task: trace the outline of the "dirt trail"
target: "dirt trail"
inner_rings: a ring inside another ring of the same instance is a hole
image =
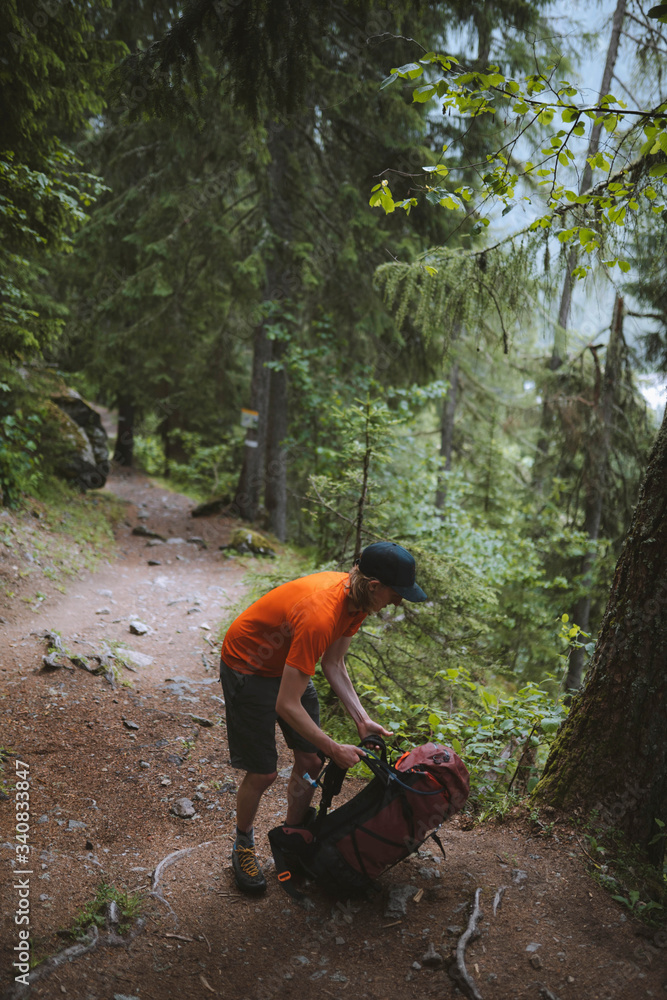
[[[264,898],[247,900],[235,890],[229,864],[236,775],[229,765],[214,637],[225,606],[242,594],[244,566],[219,552],[231,529],[223,518],[191,519],[189,499],[161,490],[143,476],[114,476],[107,487],[129,502],[127,523],[118,530],[118,560],[70,586],[69,591],[4,627],[1,743],[29,764],[30,790],[30,923],[33,956],[54,956],[73,942],[59,934],[95,895],[100,880],[142,894],[144,926],[123,938],[102,928],[96,946],[38,979],[28,991],[12,992],[20,882],[14,823],[14,792],[0,806],[2,979],[5,996],[110,1000],[115,997],[262,1000],[299,997],[377,1000],[462,996],[438,960],[423,961],[431,944],[446,965],[467,921],[476,888],[482,888],[481,934],[467,949],[467,965],[483,1000],[559,998],[563,1000],[618,1000],[667,996],[664,940],[634,922],[586,875],[581,850],[574,833],[557,824],[549,837],[534,836],[524,819],[468,831],[455,822],[444,829],[447,862],[427,849],[383,878],[381,892],[371,899],[338,902],[313,889],[314,910],[305,913],[286,897],[268,865],[269,889]],[[152,661],[121,674],[132,686],[115,685],[82,669],[41,671],[46,628],[58,629],[69,652],[88,655],[118,641]],[[256,828],[260,856],[269,856],[265,832],[284,815],[289,756],[281,744],[280,777],[266,797]],[[174,801],[185,796],[193,800],[197,815],[187,820],[170,813]],[[172,540],[154,545],[130,532],[139,524]],[[130,634],[132,615],[150,628],[144,636]],[[391,895],[402,896],[404,913],[391,912]],[[504,885],[496,915],[491,904]]]

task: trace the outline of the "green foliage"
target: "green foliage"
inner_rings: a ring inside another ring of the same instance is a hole
[[[95,897],[85,904],[81,911],[76,915],[69,930],[69,934],[75,938],[82,938],[91,925],[102,929],[106,925],[109,904],[113,902],[117,905],[120,919],[118,925],[119,934],[126,934],[141,911],[143,904],[140,894],[121,890],[106,881],[101,881],[97,887]]]
[[[25,413],[21,407],[15,407],[9,402],[10,386],[4,382],[0,382],[0,494],[4,507],[18,507],[24,494],[35,490],[42,476],[37,455],[39,433],[41,422],[40,416],[36,413]]]
[[[612,94],[604,95],[598,105],[591,105],[569,81],[552,79],[560,69],[554,64],[518,79],[506,76],[496,64],[482,71],[462,71],[456,57],[429,52],[417,62],[394,69],[384,83],[385,87],[399,78],[412,82],[423,77],[429,81],[413,89],[413,101],[421,104],[437,98],[444,112],[451,111],[465,119],[475,120],[487,115],[511,124],[510,140],[486,155],[487,164],[477,193],[465,184],[451,190],[438,182],[448,174],[447,163],[424,167],[421,195],[428,201],[454,211],[470,210],[480,231],[492,221],[484,205],[502,203],[509,212],[519,196],[516,190],[521,181],[534,181],[546,196],[546,211],[528,225],[529,232],[551,230],[561,243],[577,243],[587,254],[602,249],[605,227],[624,227],[628,213],[638,212],[642,202],[647,211],[661,215],[666,205],[660,200],[660,180],[667,172],[664,156],[667,151],[667,132],[662,108],[630,108]],[[585,135],[587,125],[602,127],[617,143],[613,153],[598,150],[587,159],[591,169],[603,172],[603,182],[582,193],[570,187],[568,168],[576,162],[577,140]],[[400,207],[409,212],[419,200],[415,197],[396,202],[386,181],[372,190],[371,205],[378,204],[388,213]],[[612,163],[620,148],[638,152],[647,176],[658,183],[638,182],[638,169],[626,167],[611,175]],[[521,136],[540,125],[548,128],[535,162],[519,156]],[[613,255],[602,263],[610,268],[618,265],[622,272],[629,270],[630,263]],[[575,278],[585,277],[591,266],[583,263],[575,269]],[[585,223],[576,215],[581,206],[588,212]],[[565,221],[571,211],[574,215],[571,226]],[[447,145],[442,148],[442,160],[447,152]],[[522,199],[530,203],[529,194]]]
[[[584,827],[583,835],[586,845],[584,852],[587,858],[589,875],[609,893],[613,899],[624,907],[637,919],[650,926],[663,926],[667,915],[667,864],[661,873],[646,862],[644,855],[638,847],[629,843],[618,829],[602,825],[594,812]],[[663,825],[657,820],[660,831],[659,836],[664,836]]]
[[[410,692],[395,692],[390,696],[382,694],[377,685],[358,683],[358,688],[370,715],[394,733],[392,745],[398,753],[427,741],[448,745],[464,759],[471,778],[471,805],[475,813],[482,817],[490,812],[503,811],[512,797],[530,793],[537,783],[550,745],[566,713],[561,701],[555,699],[536,684],[530,683],[513,692],[496,685],[490,687],[475,680],[468,669],[463,666],[436,672],[431,680],[433,690],[435,677],[440,681],[438,701],[410,702]],[[350,739],[349,726],[341,726],[341,720],[335,717],[325,720],[324,727]]]
[[[2,355],[11,357],[35,352],[53,342],[62,328],[63,309],[40,287],[50,255],[69,247],[72,233],[88,218],[85,212],[102,190],[99,179],[86,172],[62,138],[73,134],[91,115],[99,114],[103,107],[101,92],[104,76],[114,59],[125,50],[118,42],[94,35],[90,4],[77,0],[51,6],[34,0],[7,0],[0,12],[0,59],[2,63],[3,135],[0,150],[0,337]]]

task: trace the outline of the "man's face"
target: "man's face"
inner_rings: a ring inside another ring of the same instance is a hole
[[[377,581],[372,581],[370,585],[373,601],[372,612],[377,612],[391,604],[398,606],[402,601],[402,597],[391,588]]]

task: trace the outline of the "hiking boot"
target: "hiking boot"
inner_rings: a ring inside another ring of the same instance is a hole
[[[268,885],[257,861],[254,847],[235,847],[232,851],[232,863],[236,884],[243,891],[247,893],[260,893],[265,891]]]

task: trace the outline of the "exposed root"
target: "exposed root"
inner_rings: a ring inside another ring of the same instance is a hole
[[[501,903],[503,895],[507,888],[507,886],[501,886],[497,891],[493,903],[493,916],[495,917],[498,909]]]
[[[30,973],[27,977],[28,985],[17,983],[4,995],[4,1000],[18,1000],[29,995],[31,988],[36,981],[51,974],[59,966],[93,950],[97,945],[100,939],[97,926],[91,926],[84,940],[63,950],[55,955],[48,958]]]
[[[152,875],[151,890],[155,893],[163,870],[170,865],[179,857],[190,853],[194,850],[213,844],[215,841],[209,841],[198,845],[178,850],[171,853],[164,858],[156,867]]]
[[[457,945],[455,962],[450,969],[450,976],[454,979],[461,990],[472,1000],[483,1000],[474,981],[467,971],[465,963],[465,950],[468,942],[478,936],[477,924],[483,913],[479,903],[482,889],[478,888],[475,893],[473,908],[466,931],[461,936]]]
[[[170,904],[159,891],[158,887],[161,875],[164,869],[170,865],[178,858],[188,854],[197,849],[213,844],[215,841],[208,841],[193,847],[185,848],[171,853],[159,862],[153,872],[151,882],[151,891],[148,895],[157,899],[165,905],[174,919],[176,928],[179,924],[178,917]]]

